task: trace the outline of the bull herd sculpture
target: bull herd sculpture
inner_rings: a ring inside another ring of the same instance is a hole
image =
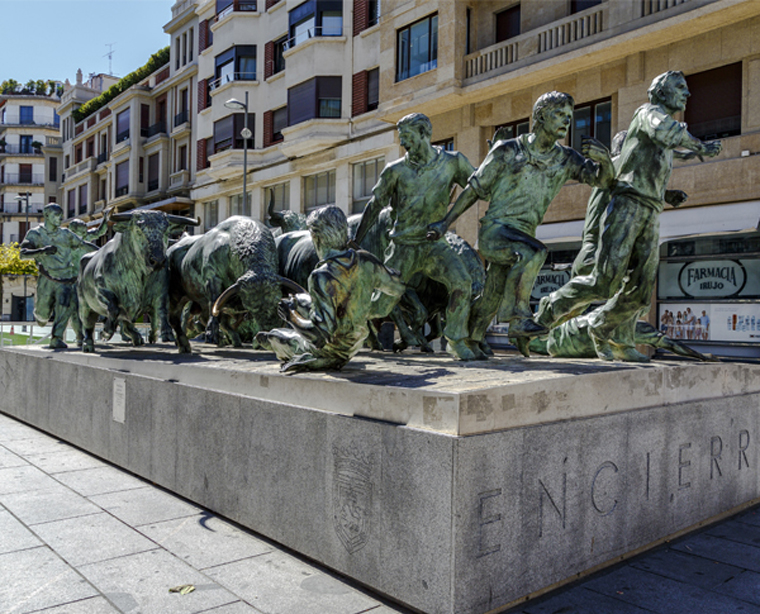
[[[689,92],[683,73],[670,71],[655,78],[648,91],[649,102],[638,108],[628,130],[613,140],[613,155],[595,139],[584,138],[581,152],[557,143],[567,135],[573,115],[573,98],[555,91],[542,95],[533,106],[533,132],[509,139],[497,130],[485,159],[476,170],[462,154],[430,145],[432,127],[428,118],[416,112],[398,121],[399,140],[407,155],[386,165],[362,214],[348,218],[335,206],[321,207],[308,216],[269,209],[270,226],[249,217],[232,216],[202,235],[180,235],[185,227],[201,221],[146,209],[106,215],[98,228],[90,230],[76,220],[62,229],[63,209],[53,202],[44,208],[44,224],[29,231],[21,245],[22,257],[36,259],[40,272],[35,318],[42,324],[52,320],[51,348],[64,348],[63,333],[70,320],[84,352],[94,352],[94,324],[103,317],[103,338],[108,339],[117,329],[136,346],[145,343],[134,322],[147,313],[151,322],[150,340],[175,341],[181,353],[191,352],[190,338],[202,333],[207,343],[243,345],[275,352],[285,372],[342,368],[368,340],[377,348],[374,323],[389,316],[401,337],[394,350],[415,346],[429,353],[431,339],[446,337],[450,353],[458,360],[483,360],[494,354],[485,339],[486,329],[497,313],[509,324],[509,338],[526,358],[532,352],[564,357],[598,357],[605,360],[647,361],[634,345],[646,344],[698,359],[708,358],[637,319],[648,311],[657,267],[659,215],[665,202],[677,207],[687,198],[683,192],[666,190],[674,157],[715,156],[721,151],[720,141],[701,142],[673,117],[684,109]],[[569,179],[592,185],[581,251],[568,284],[541,300],[536,315],[529,309],[530,292],[548,251],[534,236],[551,201]],[[479,230],[480,257],[466,241],[446,229],[479,199],[489,203]],[[100,249],[91,242],[106,232],[108,221],[116,234]],[[456,186],[464,188],[450,207]]]

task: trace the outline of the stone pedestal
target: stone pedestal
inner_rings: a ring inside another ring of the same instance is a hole
[[[433,614],[480,614],[500,608],[731,510],[760,496],[760,365],[686,362],[634,365],[575,360],[503,358],[481,363],[459,364],[444,356],[361,354],[340,373],[282,376],[271,354],[202,347],[202,354],[182,358],[167,348],[109,349],[95,355],[24,348],[0,350],[0,410],[45,430],[236,521],[422,612]]]

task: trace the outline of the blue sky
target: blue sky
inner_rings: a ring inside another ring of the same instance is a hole
[[[152,53],[169,44],[169,36],[163,32],[163,26],[171,20],[171,10],[174,0],[0,0],[0,23],[2,27],[3,51],[0,55],[0,81],[11,78],[24,84],[31,79],[49,79],[74,82],[77,69],[81,68],[86,79],[89,73],[109,73],[108,43],[113,43],[112,73],[120,78],[144,64]]]

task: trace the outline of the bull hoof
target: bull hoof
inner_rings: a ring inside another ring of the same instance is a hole
[[[64,349],[68,348],[67,344],[61,339],[59,338],[52,338],[50,342],[49,347],[51,349]]]
[[[402,340],[393,343],[393,352],[396,353],[400,353],[404,351],[409,345],[406,341]]]
[[[144,340],[141,335],[136,335],[136,336],[132,338],[132,342],[135,347],[143,346],[145,344]]]
[[[164,342],[173,343],[175,342],[175,338],[172,332],[171,331],[167,331],[161,334],[161,341]]]
[[[86,340],[85,342],[84,340],[82,347],[82,351],[86,353],[93,353],[94,351],[94,342],[91,340]]]

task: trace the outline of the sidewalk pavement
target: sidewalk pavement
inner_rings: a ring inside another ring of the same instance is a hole
[[[107,614],[123,612],[133,614],[407,614],[408,610],[385,602],[371,592],[239,526],[59,440],[0,413],[0,614]],[[185,595],[168,589],[190,584],[196,588]]]
[[[412,614],[350,581],[239,526],[40,431],[0,413],[0,614],[109,614],[113,613],[146,614]],[[508,614],[760,614],[760,505],[510,610]],[[168,590],[189,584],[196,588],[185,595]]]

